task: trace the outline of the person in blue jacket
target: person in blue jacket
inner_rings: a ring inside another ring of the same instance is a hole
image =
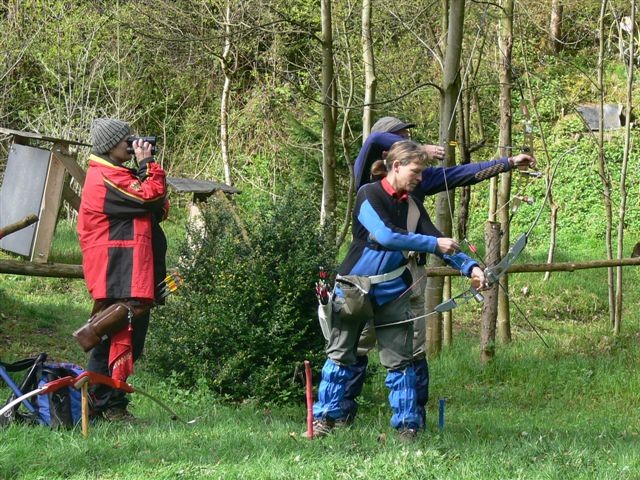
[[[342,408],[346,385],[354,375],[350,366],[355,363],[359,338],[365,325],[370,321],[376,329],[381,364],[388,370],[385,384],[390,389],[389,400],[392,412],[391,424],[399,433],[402,440],[414,440],[421,425],[417,402],[415,372],[413,366],[413,326],[409,295],[403,295],[413,282],[404,251],[424,252],[438,255],[448,264],[471,278],[474,288],[481,288],[485,282],[484,273],[475,261],[460,251],[457,241],[443,236],[432,223],[422,204],[411,199],[409,193],[420,184],[428,156],[423,146],[410,140],[403,140],[394,144],[374,171],[376,181],[366,184],[358,191],[353,214],[352,241],[346,256],[339,268],[332,302],[334,314],[326,351],[328,357],[323,367],[317,402],[313,406],[313,437],[328,435],[337,421],[347,414]],[[409,231],[408,218],[410,210],[418,215],[414,233]]]
[[[515,168],[535,168],[536,164],[535,158],[527,154],[520,154],[516,156],[483,162],[459,165],[446,168],[430,166],[423,170],[420,183],[410,194],[421,205],[426,196],[458,187],[472,185]],[[355,184],[359,188],[370,182],[371,167],[376,160],[385,156],[387,151],[397,142],[409,138],[410,130],[415,124],[405,122],[395,117],[387,116],[381,118],[372,126],[371,133],[364,142],[354,165]],[[364,384],[368,362],[368,353],[376,345],[376,330],[367,325],[363,330],[359,343],[356,361],[351,367],[353,374],[346,386],[342,407],[345,416],[337,419],[337,425],[350,424],[355,418],[358,406],[356,398],[361,392]],[[421,422],[420,426],[424,427],[426,420],[426,404],[428,400],[429,372],[426,356],[426,318],[422,317],[414,321],[414,350],[413,365],[416,375],[417,404]],[[413,279],[419,286],[412,290],[410,301],[413,317],[418,317],[424,314],[426,275],[420,279]],[[430,160],[441,160],[446,152],[443,147],[436,145],[423,145]],[[419,264],[425,265],[421,260]]]

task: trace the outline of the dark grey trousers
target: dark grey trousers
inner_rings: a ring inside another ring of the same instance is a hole
[[[357,347],[362,330],[369,321],[374,325],[378,345],[381,364],[388,370],[395,370],[402,369],[409,365],[413,357],[413,339],[414,335],[413,322],[404,323],[399,325],[385,326],[385,325],[411,318],[410,300],[408,294],[379,307],[372,302],[372,318],[362,320],[356,323],[342,320],[339,312],[333,314],[332,328],[326,352],[329,358],[339,364],[347,366],[352,365],[356,362]]]

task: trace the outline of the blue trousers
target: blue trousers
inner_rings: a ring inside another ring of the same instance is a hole
[[[345,381],[344,388],[344,394],[340,406],[340,410],[345,413],[340,417],[336,419],[340,421],[351,422],[356,418],[358,406],[357,397],[361,394],[366,377],[366,371],[368,364],[368,355],[357,356],[356,363],[348,367],[353,374]],[[412,366],[414,370],[416,378],[416,398],[418,414],[421,420],[420,427],[424,428],[426,424],[426,405],[428,401],[429,385],[429,370],[426,358],[422,358],[413,361]]]
[[[389,401],[392,411],[391,426],[396,429],[405,427],[415,429],[419,429],[421,420],[417,409],[416,378],[413,367],[409,366],[402,370],[389,370],[385,383],[389,390]],[[314,419],[321,419],[338,420],[348,415],[342,408],[347,383],[351,380],[353,373],[349,367],[337,364],[332,359],[327,359],[322,370],[322,377],[318,392],[318,400],[313,407]]]

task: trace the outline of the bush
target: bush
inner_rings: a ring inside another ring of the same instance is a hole
[[[317,227],[318,212],[311,207],[314,203],[299,193],[292,192],[255,218],[246,220],[249,243],[245,241],[227,203],[213,198],[204,213],[205,224],[204,231],[193,243],[199,247],[183,246],[183,275],[185,284],[180,293],[156,313],[150,333],[148,355],[151,364],[162,376],[179,375],[188,387],[204,380],[210,388],[230,400],[256,399],[269,402],[278,402],[304,392],[294,380],[294,372],[302,360],[309,359],[318,366],[323,358],[324,342],[316,315],[317,304],[314,287],[320,265],[333,269],[334,249],[329,247]],[[192,238],[197,238],[197,232],[191,232]]]

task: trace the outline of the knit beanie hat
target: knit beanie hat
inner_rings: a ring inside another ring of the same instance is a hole
[[[130,134],[130,127],[128,123],[115,119],[103,118],[99,118],[93,121],[91,128],[91,136],[93,147],[93,152],[99,154],[104,154],[108,152],[127,136]]]

